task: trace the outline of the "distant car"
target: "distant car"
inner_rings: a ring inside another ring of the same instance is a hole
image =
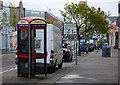
[[[96,49],[96,44],[94,44],[94,49]]]
[[[94,51],[94,43],[91,43],[90,46],[92,51]]]
[[[87,44],[88,50],[90,52],[94,51],[94,45],[90,43]]]
[[[72,61],[73,55],[72,50],[70,50],[70,49],[63,46],[63,61],[70,61],[68,62]]]
[[[81,52],[85,52],[88,53],[88,46],[84,43],[80,43],[80,50]]]
[[[80,43],[80,50],[81,52],[85,52],[86,50],[85,44],[84,43]]]

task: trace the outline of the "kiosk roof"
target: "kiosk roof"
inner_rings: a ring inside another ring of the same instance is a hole
[[[23,17],[25,18],[20,18],[22,19],[18,20],[17,25],[18,23],[18,22],[22,20],[26,20],[29,24],[33,21],[36,20],[40,20],[46,22],[44,23],[48,23],[46,21],[38,17]]]

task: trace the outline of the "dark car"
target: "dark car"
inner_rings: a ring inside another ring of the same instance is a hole
[[[88,45],[84,43],[80,43],[80,50],[81,52],[85,52],[88,53],[88,48],[90,47],[86,46]]]
[[[80,43],[80,50],[81,52],[85,52],[86,50],[86,45],[84,43]]]
[[[94,51],[94,44],[92,43],[90,44],[91,50],[92,51]]]
[[[90,43],[87,44],[88,50],[90,52],[94,51],[94,44]]]
[[[68,62],[72,61],[73,55],[72,50],[70,50],[70,49],[66,47],[66,44],[65,47],[63,45],[63,61],[70,61]]]

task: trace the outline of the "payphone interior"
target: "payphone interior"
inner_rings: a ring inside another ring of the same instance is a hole
[[[28,30],[25,29],[23,30],[24,29],[20,30],[19,45],[20,45],[19,48],[20,46],[19,50],[19,53],[26,54],[28,54]]]

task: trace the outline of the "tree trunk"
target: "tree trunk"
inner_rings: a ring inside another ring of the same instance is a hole
[[[77,33],[77,37],[79,40],[79,51],[78,49],[79,53],[78,52],[79,56],[81,56],[80,45],[80,38],[79,31],[80,25],[79,27],[77,23],[76,22]]]
[[[80,41],[81,39],[79,35],[79,56],[81,56],[80,44]]]

